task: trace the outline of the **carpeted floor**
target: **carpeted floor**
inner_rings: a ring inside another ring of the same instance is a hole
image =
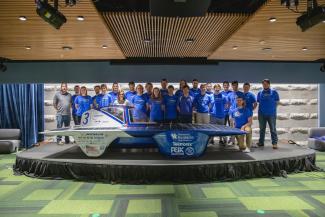
[[[88,217],[162,217],[233,217],[276,216],[280,217],[293,216],[301,217],[310,216],[325,217],[325,172],[316,172],[293,174],[285,178],[277,177],[273,179],[256,179],[231,182],[218,182],[203,184],[173,185],[127,185],[78,182],[66,180],[46,180],[34,179],[23,176],[14,176],[12,168],[15,158],[14,154],[10,155],[0,155],[0,217],[73,217],[77,216]],[[317,153],[317,165],[325,170],[325,153]]]

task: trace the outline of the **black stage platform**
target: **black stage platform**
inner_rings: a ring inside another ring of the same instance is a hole
[[[268,146],[261,148],[252,149],[252,153],[242,153],[234,146],[224,148],[217,145],[209,145],[204,155],[200,158],[188,160],[172,159],[166,157],[158,153],[156,149],[119,149],[115,148],[106,150],[105,154],[99,158],[88,158],[76,144],[60,145],[51,143],[45,145],[39,146],[17,154],[16,163],[13,168],[17,174],[22,174],[33,177],[46,178],[55,178],[72,179],[92,181],[132,183],[173,182],[187,183],[192,182],[204,182],[216,180],[235,180],[247,178],[280,176],[289,173],[303,171],[312,171],[317,170],[315,163],[315,154],[314,150],[301,147],[289,144],[279,144],[279,150],[274,150]]]

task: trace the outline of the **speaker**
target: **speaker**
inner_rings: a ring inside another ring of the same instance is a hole
[[[211,0],[150,0],[150,8],[151,16],[175,17],[194,17],[205,16],[206,12],[207,12],[211,2]]]

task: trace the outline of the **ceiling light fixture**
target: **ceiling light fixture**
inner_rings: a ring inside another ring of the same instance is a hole
[[[31,46],[25,46],[26,51],[27,50],[31,50]]]
[[[77,16],[76,20],[77,19],[79,21],[84,21],[86,19],[82,16]]]
[[[195,41],[193,40],[195,39],[189,38],[185,40],[187,43],[193,43]]]
[[[269,19],[269,23],[270,21],[272,23],[277,21],[278,20],[274,17],[270,17]]]
[[[266,47],[267,48],[262,48],[262,51],[268,51],[266,52],[272,51],[272,48]]]
[[[66,51],[68,51],[72,50],[72,47],[68,46],[63,46],[62,49]]]
[[[303,51],[307,51],[309,49],[307,47],[303,47],[302,49]]]
[[[150,43],[151,41],[151,39],[144,39],[144,43]]]
[[[108,46],[106,45],[102,45],[103,50],[104,49],[108,48]]]
[[[20,16],[19,19],[21,21],[26,21],[27,19],[27,17],[25,16]]]
[[[233,46],[232,48],[233,50],[237,50],[238,48],[238,46]]]

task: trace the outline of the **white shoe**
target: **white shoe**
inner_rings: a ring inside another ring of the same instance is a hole
[[[62,141],[57,142],[58,145],[64,145],[64,142]]]
[[[246,147],[247,148],[242,151],[245,153],[250,153],[250,149]]]

